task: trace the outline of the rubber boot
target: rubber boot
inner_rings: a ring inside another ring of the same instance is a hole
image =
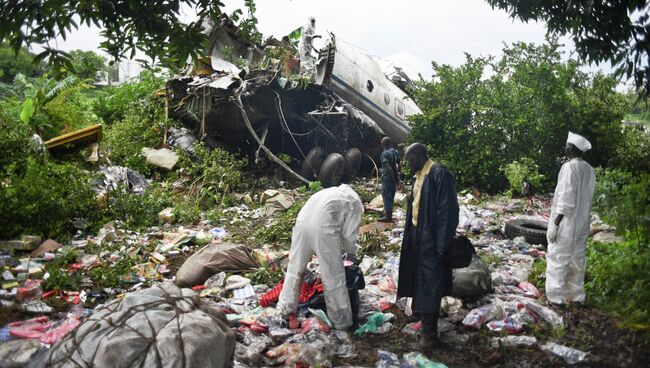
[[[385,211],[385,216],[379,218],[378,221],[379,222],[386,222],[388,223],[393,222],[392,215],[392,210],[390,211]]]
[[[433,350],[442,346],[442,342],[440,340],[438,336],[438,316],[434,314],[430,313],[422,313],[422,323],[423,323],[420,335],[418,342],[418,349],[424,354],[429,354]]]

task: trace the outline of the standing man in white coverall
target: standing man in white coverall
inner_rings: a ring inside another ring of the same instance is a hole
[[[308,24],[302,27],[301,32],[301,39],[299,47],[300,67],[300,73],[302,74],[313,75],[315,64],[315,58],[312,54],[313,46],[313,39],[322,37],[315,34],[315,18],[310,16]]]
[[[595,185],[595,174],[593,168],[581,158],[585,152],[591,148],[590,142],[582,136],[569,132],[565,150],[565,154],[569,160],[562,167],[559,174],[558,181],[554,195],[547,233],[548,247],[546,275],[546,292],[547,298],[551,303],[562,306],[568,303],[584,303],[585,298],[584,287],[584,279],[586,260],[585,251],[587,238],[590,231],[590,213]]]
[[[363,209],[363,205],[357,193],[346,183],[339,186],[324,189],[313,195],[305,204],[299,213],[293,231],[287,271],[277,307],[282,315],[287,316],[296,312],[302,277],[307,265],[314,254],[318,257],[321,278],[323,283],[327,315],[336,329],[345,330],[352,326],[353,322],[351,306],[348,293],[342,255],[346,253],[356,256],[358,235]]]

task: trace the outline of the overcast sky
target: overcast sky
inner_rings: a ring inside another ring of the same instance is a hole
[[[317,34],[326,35],[329,30],[338,37],[363,49],[369,53],[403,67],[412,77],[420,73],[427,79],[432,76],[431,61],[457,66],[465,61],[465,52],[475,55],[500,55],[504,44],[520,41],[540,43],[544,41],[545,31],[544,24],[513,21],[503,10],[493,9],[483,0],[399,0],[395,1],[375,0],[334,0],[324,1],[302,0],[256,0],[258,28],[265,36],[274,35],[280,37],[307,23],[309,16],[316,17]],[[58,46],[65,50],[78,48],[98,51],[100,39],[97,29],[80,28],[78,32],[73,32],[66,41],[58,41]],[[229,13],[234,9],[243,8],[243,0],[221,0],[227,5],[225,10]],[[189,8],[183,13],[186,19],[193,19],[194,12]],[[568,52],[573,49],[572,41],[563,39]],[[601,69],[609,73],[611,69],[606,65],[601,68],[593,67],[589,69],[596,70]]]

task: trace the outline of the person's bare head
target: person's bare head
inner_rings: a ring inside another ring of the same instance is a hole
[[[411,171],[416,172],[420,170],[424,166],[428,159],[428,154],[424,145],[420,143],[413,143],[407,148],[405,152],[405,156]]]
[[[390,148],[392,146],[392,142],[390,138],[391,137],[385,136],[381,139],[381,144],[384,149]]]

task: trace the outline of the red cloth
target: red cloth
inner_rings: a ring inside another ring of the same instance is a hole
[[[300,295],[298,300],[300,304],[304,303],[308,301],[315,295],[318,293],[323,293],[324,289],[323,285],[320,279],[316,279],[314,282],[310,283],[302,282],[301,287]],[[260,302],[261,307],[268,307],[270,304],[277,303],[285,280],[281,280],[274,288],[261,297]]]

